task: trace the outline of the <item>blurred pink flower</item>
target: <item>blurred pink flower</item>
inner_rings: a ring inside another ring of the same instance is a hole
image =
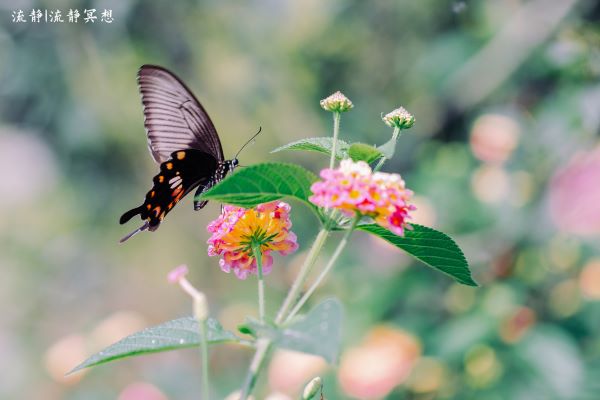
[[[347,159],[342,161],[339,169],[325,169],[321,171],[320,175],[323,180],[314,183],[311,188],[313,195],[308,199],[318,206],[336,208],[342,211],[346,216],[353,216],[357,213],[371,217],[380,225],[399,235],[403,235],[409,218],[409,212],[416,209],[413,205],[409,205],[408,202],[412,196],[412,192],[405,188],[405,184],[400,175],[377,172],[373,173],[369,165],[362,161],[357,162]]]
[[[136,382],[127,386],[119,395],[118,400],[168,400],[167,396],[166,396],[155,386],[149,383],[141,382]]]
[[[508,160],[519,144],[520,128],[517,122],[508,116],[496,114],[484,114],[475,121],[472,128],[470,140],[470,146],[472,151],[475,156],[482,161],[495,164],[503,164]]]
[[[529,330],[535,323],[537,318],[535,311],[528,307],[522,306],[513,311],[509,316],[505,317],[500,326],[500,336],[506,343],[514,343],[519,341]]]
[[[565,232],[581,235],[593,235],[600,234],[600,146],[590,151],[576,155],[564,166],[557,171],[551,181],[549,192],[549,209],[551,217],[558,228]]]
[[[371,331],[362,345],[348,350],[342,356],[338,376],[342,390],[350,397],[362,399],[380,399],[385,397],[397,386],[406,381],[415,363],[421,355],[421,346],[417,338],[402,330],[387,326],[376,326]]]
[[[77,374],[67,374],[72,368],[83,360],[87,356],[86,340],[82,335],[76,334],[71,334],[60,339],[54,343],[47,349],[43,358],[45,368],[47,372],[53,380],[59,383],[67,385],[77,383],[88,370],[79,371]]]
[[[327,364],[323,358],[317,356],[299,352],[279,349],[275,353],[269,366],[268,373],[269,386],[272,390],[294,396],[297,398],[304,386],[314,377],[324,372],[327,368]]]
[[[584,266],[580,273],[579,278],[579,285],[581,291],[585,297],[591,300],[600,300],[600,259],[592,259]]]
[[[229,273],[233,270],[238,278],[245,279],[250,274],[257,274],[257,267],[256,260],[253,254],[253,243],[259,243],[262,258],[263,274],[269,274],[273,263],[271,252],[276,251],[283,255],[287,255],[296,251],[298,247],[296,235],[290,230],[292,225],[289,215],[291,208],[286,202],[275,201],[268,203],[260,204],[255,208],[249,209],[228,205],[224,206],[222,214],[215,220],[209,224],[207,228],[212,235],[208,242],[208,256],[223,256],[219,262],[222,270]]]

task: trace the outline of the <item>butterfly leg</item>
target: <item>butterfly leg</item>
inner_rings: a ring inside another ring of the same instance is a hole
[[[205,185],[200,185],[197,190],[195,194],[195,198],[209,190],[213,185],[214,187],[214,179],[210,179]],[[205,207],[208,202],[207,200],[202,200],[200,201],[194,200],[194,210],[198,211],[199,210]]]

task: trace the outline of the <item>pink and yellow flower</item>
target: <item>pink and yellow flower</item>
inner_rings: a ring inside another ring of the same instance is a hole
[[[261,204],[251,210],[235,206],[225,205],[222,213],[219,217],[208,225],[207,229],[212,235],[208,242],[208,256],[221,256],[219,263],[222,270],[228,273],[233,271],[239,279],[246,279],[248,274],[258,274],[256,257],[253,253],[253,245],[259,246],[262,260],[262,272],[266,275],[271,271],[273,260],[271,253],[275,251],[283,255],[287,255],[297,250],[298,246],[296,236],[290,229],[292,225],[289,215],[291,208],[288,203],[277,201]]]
[[[347,159],[342,161],[339,169],[325,169],[321,171],[320,175],[323,180],[314,183],[311,188],[313,195],[308,199],[317,206],[340,209],[346,216],[353,216],[357,213],[373,218],[376,223],[399,235],[403,235],[408,225],[409,213],[416,208],[408,203],[413,193],[405,188],[405,184],[400,175],[378,172],[373,172],[368,164],[362,161],[357,162]]]

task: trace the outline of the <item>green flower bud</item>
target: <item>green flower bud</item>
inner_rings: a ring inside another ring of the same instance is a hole
[[[322,100],[320,102],[321,107],[326,110],[332,112],[345,112],[353,108],[353,104],[344,94],[338,91]]]
[[[413,126],[415,122],[414,116],[408,112],[405,108],[400,107],[382,117],[383,120],[388,126],[401,129],[407,129]]]
[[[315,377],[305,386],[301,399],[302,400],[310,400],[314,398],[322,389],[323,384],[322,383],[322,379],[319,377]]]

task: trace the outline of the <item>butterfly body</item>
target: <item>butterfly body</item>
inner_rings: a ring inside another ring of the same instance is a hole
[[[153,186],[147,193],[143,204],[124,213],[119,220],[122,225],[138,214],[145,223],[123,238],[121,242],[144,230],[155,231],[166,216],[177,203],[193,189],[198,188],[196,194],[202,193],[220,181],[239,164],[237,158],[225,161],[219,137],[213,124],[205,110],[184,83],[172,73],[161,67],[149,65],[143,65],[138,73],[138,79],[144,111],[144,123],[148,139],[148,147],[155,161],[160,164],[160,171],[153,179]],[[194,207],[197,211],[206,205],[207,201],[195,201]]]

